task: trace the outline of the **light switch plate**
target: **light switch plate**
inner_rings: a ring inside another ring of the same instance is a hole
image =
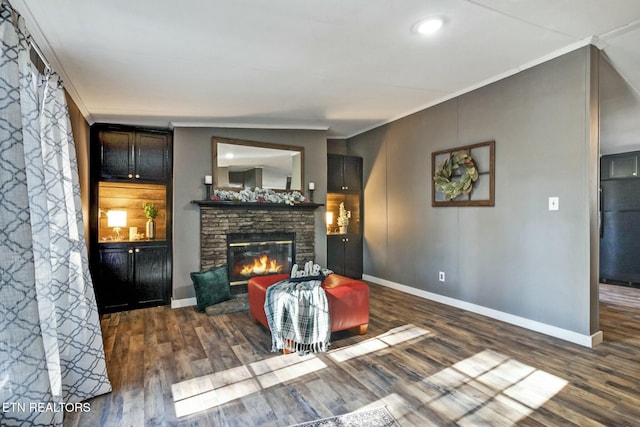
[[[555,211],[559,210],[559,197],[549,197],[548,201],[549,205],[548,210],[551,211]]]

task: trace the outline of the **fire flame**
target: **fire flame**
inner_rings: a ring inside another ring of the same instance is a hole
[[[248,264],[244,265],[241,269],[240,274],[244,276],[258,275],[278,273],[282,271],[283,266],[279,264],[277,260],[273,259],[269,259],[268,255],[261,255],[260,257],[253,260],[253,264]]]

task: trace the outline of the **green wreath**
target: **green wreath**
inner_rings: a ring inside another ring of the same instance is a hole
[[[473,187],[473,183],[478,180],[478,173],[473,159],[471,155],[464,151],[460,151],[450,155],[448,159],[441,163],[437,168],[433,179],[436,190],[444,194],[447,200],[452,200],[462,194],[469,195]],[[464,173],[455,180],[453,174],[459,167],[465,167]]]

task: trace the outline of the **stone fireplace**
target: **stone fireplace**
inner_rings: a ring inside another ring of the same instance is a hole
[[[314,211],[319,205],[312,203],[303,203],[293,206],[264,203],[240,203],[209,201],[192,201],[200,206],[200,223],[201,227],[200,244],[200,267],[201,271],[227,264],[228,235],[237,234],[249,234],[263,233],[267,234],[282,233],[290,233],[294,235],[294,250],[292,254],[293,262],[282,272],[289,272],[293,263],[301,264],[307,261],[315,259],[314,241],[315,237],[314,224]],[[246,292],[246,284],[236,284],[230,288],[233,294]]]

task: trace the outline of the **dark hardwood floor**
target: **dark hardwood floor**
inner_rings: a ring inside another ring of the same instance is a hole
[[[281,355],[270,352],[270,334],[250,321],[247,312],[211,317],[197,312],[194,307],[175,309],[160,307],[106,315],[101,320],[112,393],[91,400],[91,412],[66,414],[65,426],[284,426],[385,404],[402,426],[514,426],[640,426],[640,290],[602,284],[600,312],[604,343],[590,349],[376,285],[371,285],[371,320],[368,334],[362,337],[351,332],[332,334],[332,351],[315,355]]]

